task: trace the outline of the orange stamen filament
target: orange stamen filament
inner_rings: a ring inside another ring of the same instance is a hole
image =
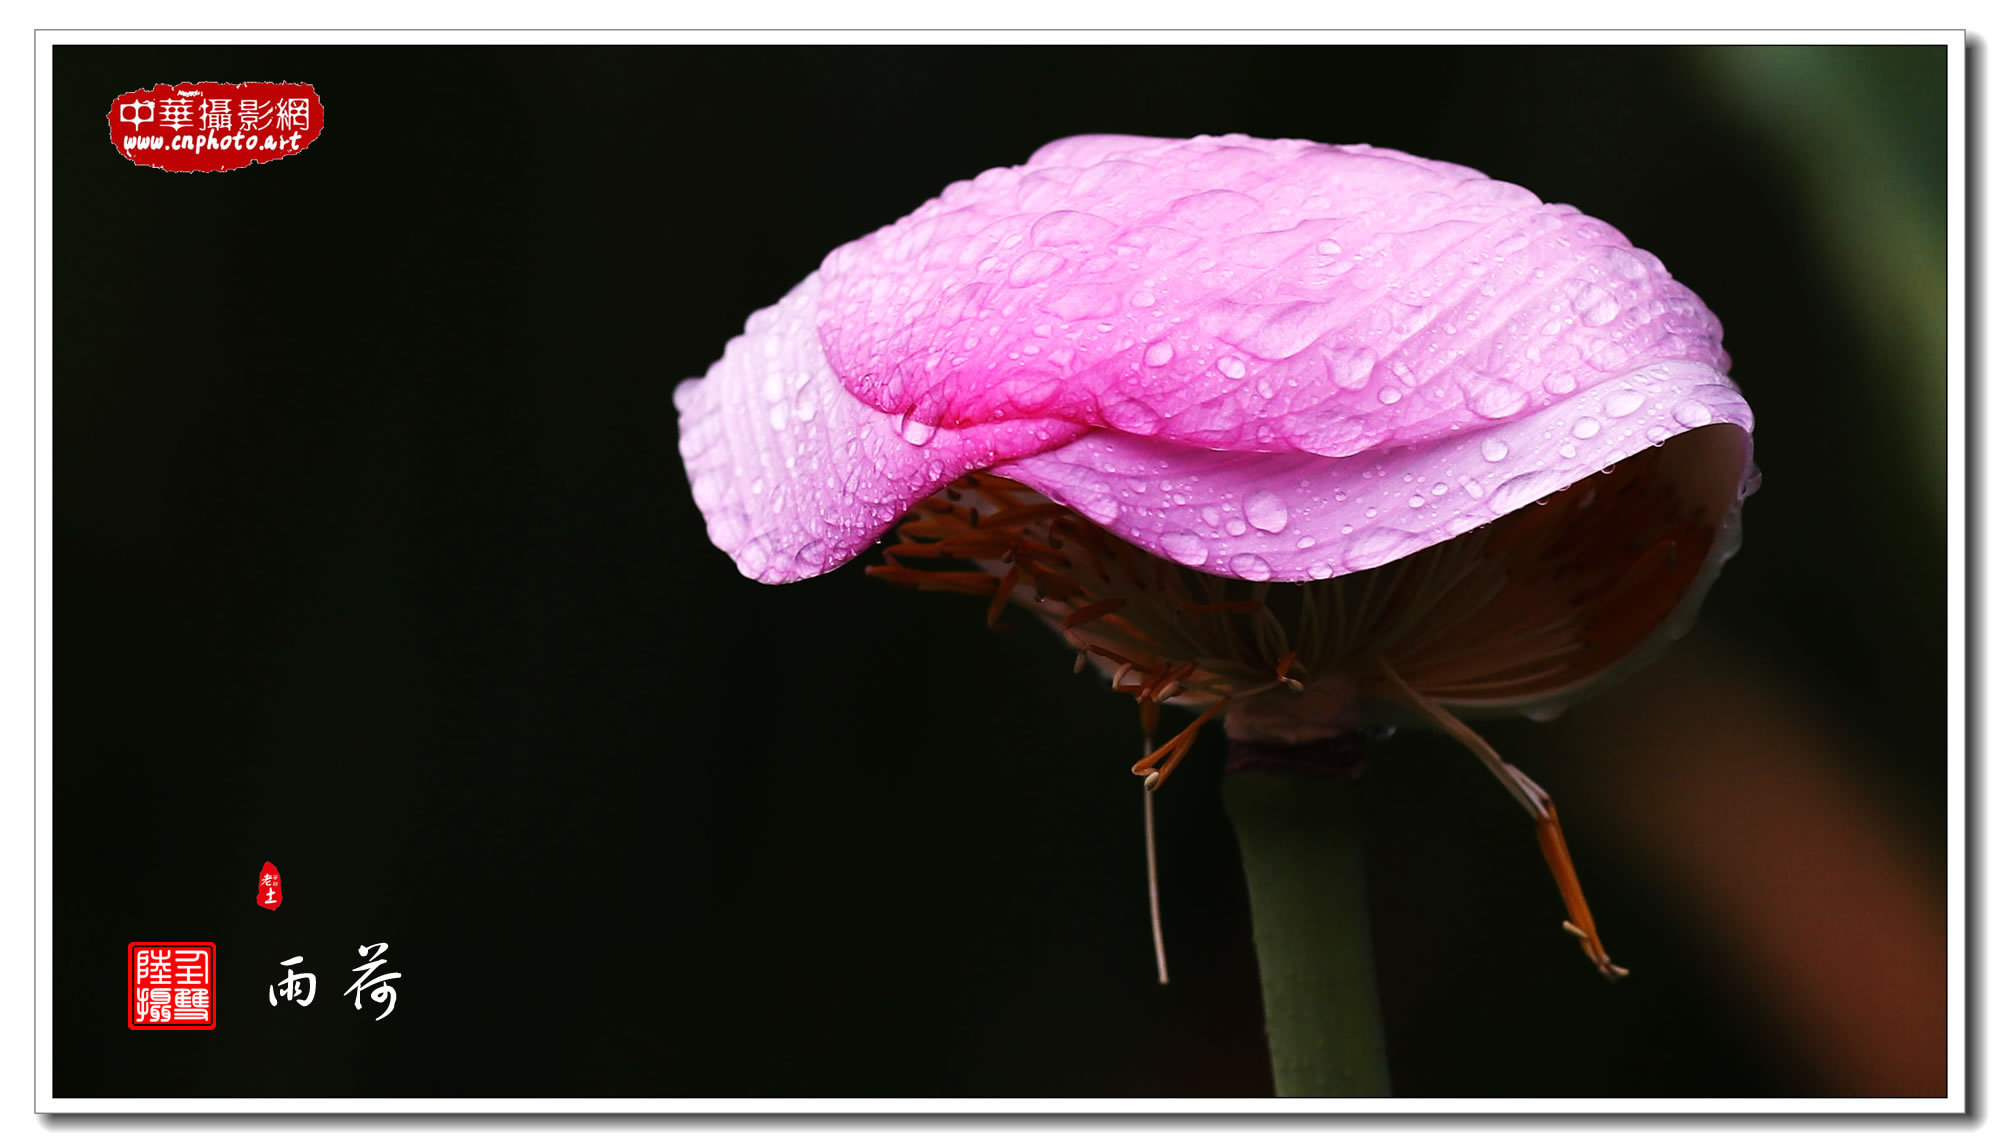
[[[1150,752],[1132,767],[1133,774],[1144,776],[1146,789],[1156,789],[1170,774],[1191,749],[1201,727],[1208,721],[1225,710],[1229,704],[1228,699],[1214,703],[1206,709],[1163,747]]]
[[[1578,938],[1586,954],[1607,979],[1617,980],[1629,972],[1611,961],[1597,932],[1563,836],[1552,800],[1539,786],[1501,758],[1483,738],[1428,697],[1409,686],[1385,661],[1379,665],[1380,679],[1392,697],[1428,718],[1435,726],[1468,747],[1536,820],[1537,840],[1570,916],[1563,928]]]

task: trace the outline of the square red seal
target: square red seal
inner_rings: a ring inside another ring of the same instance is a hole
[[[209,942],[132,942],[128,947],[128,981],[126,1003],[129,1029],[213,1029],[216,1025],[216,945]]]

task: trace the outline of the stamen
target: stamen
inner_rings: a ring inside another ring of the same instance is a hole
[[[1145,850],[1152,935],[1159,982],[1163,987],[1169,982],[1159,896],[1153,792],[1157,782],[1150,776],[1143,788]],[[1146,727],[1142,745],[1149,755],[1152,751],[1152,725],[1145,712],[1156,711],[1157,707],[1149,705],[1142,707],[1142,724]]]
[[[1585,953],[1607,979],[1617,980],[1630,973],[1611,961],[1599,938],[1551,801],[1545,791],[1508,763],[1480,736],[1426,696],[1412,689],[1386,661],[1378,663],[1379,676],[1390,696],[1428,718],[1436,726],[1468,747],[1535,819],[1537,839],[1569,914],[1568,930],[1578,937]]]
[[[999,617],[1010,600],[1014,588],[1019,580],[1020,568],[1018,564],[1009,566],[1005,574],[999,580],[987,612],[986,621],[989,628],[1000,630],[1007,629],[999,622]]]
[[[1304,692],[1305,684],[1299,680],[1290,677],[1289,672],[1297,657],[1296,651],[1287,651],[1280,659],[1275,668],[1275,672],[1279,680],[1289,689],[1295,693]]]
[[[1191,749],[1202,726],[1230,705],[1228,699],[1213,703],[1162,748],[1150,752],[1132,767],[1134,775],[1144,775],[1148,788],[1155,788],[1166,779]]]

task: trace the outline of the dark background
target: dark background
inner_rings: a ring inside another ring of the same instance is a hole
[[[1943,48],[1898,49],[994,48],[57,48],[55,52],[55,1095],[60,1096],[1159,1096],[1269,1093],[1245,892],[1216,790],[1222,743],[1208,738],[1159,800],[1171,987],[1152,979],[1132,710],[1032,623],[989,633],[976,600],[895,592],[849,568],[787,588],[748,583],[707,542],[678,459],[671,391],[838,245],[898,218],[944,187],[1068,133],[1227,133],[1374,143],[1473,166],[1610,221],[1690,284],[1722,318],[1768,480],[1746,509],[1747,539],[1689,644],[1609,698],[1551,725],[1497,725],[1493,741],[1556,794],[1607,943],[1635,976],[1608,987],[1576,953],[1523,816],[1462,750],[1416,732],[1382,744],[1366,778],[1377,947],[1399,1096],[1942,1094],[1944,932]],[[129,88],[195,80],[312,82],[328,126],[304,154],[229,174],[179,175],[133,166],[108,145],[105,112]],[[127,941],[217,941],[219,1029],[180,1035],[127,1031],[119,997]],[[403,980],[387,1021],[343,998],[360,943],[383,941]],[[1775,838],[1795,882],[1761,886],[1730,840]],[[310,1009],[265,1003],[289,955],[320,980]],[[1693,809],[1661,823],[1652,775],[1687,779]],[[275,914],[252,905],[262,862],[281,868],[287,901]],[[1796,772],[1802,785],[1735,791],[1731,776]],[[1890,1016],[1833,1017],[1887,988]],[[1786,989],[1824,969],[1837,986],[1792,1002]],[[1676,726],[1718,736],[1661,756]],[[1786,935],[1757,935],[1789,905]]]

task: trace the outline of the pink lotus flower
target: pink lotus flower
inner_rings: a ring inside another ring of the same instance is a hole
[[[851,560],[908,516],[883,578],[1028,603],[1150,710],[1169,700],[1226,715],[1232,738],[1311,742],[1353,729],[1366,703],[1393,705],[1462,737],[1536,817],[1580,936],[1607,971],[1546,797],[1452,714],[1550,710],[1623,672],[1685,626],[1734,542],[1738,507],[1753,484],[1749,409],[1729,379],[1717,319],[1656,260],[1602,222],[1466,168],[1378,148],[1230,137],[1183,140],[1090,136],[1052,142],[1024,164],[955,184],[902,220],[838,249],[777,305],[754,314],[708,375],[678,388],[682,453],[712,541],[748,576],[776,584],[820,574]],[[1157,783],[1187,751],[1193,727],[1134,767]],[[972,559],[980,572],[911,566],[934,559]]]

